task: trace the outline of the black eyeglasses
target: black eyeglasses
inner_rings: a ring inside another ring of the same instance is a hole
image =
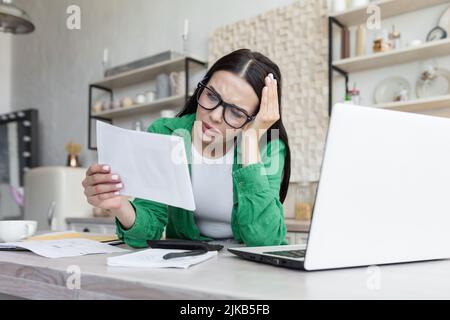
[[[232,104],[227,103],[223,101],[220,95],[212,89],[200,82],[198,85],[197,96],[197,101],[200,106],[207,110],[211,111],[216,109],[220,106],[223,106],[223,118],[226,123],[230,126],[235,129],[239,129],[243,127],[248,123],[254,120],[257,116],[251,116],[243,109]]]

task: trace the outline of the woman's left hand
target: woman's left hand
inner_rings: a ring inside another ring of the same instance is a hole
[[[255,119],[243,128],[243,135],[253,132],[258,134],[258,140],[266,133],[269,128],[273,126],[280,118],[278,98],[278,87],[277,80],[274,79],[272,74],[269,74],[265,79],[265,83],[266,85],[263,89],[261,102],[259,111]]]

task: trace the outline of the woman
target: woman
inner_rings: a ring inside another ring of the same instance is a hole
[[[241,49],[224,56],[213,65],[179,115],[174,119],[160,118],[149,127],[148,132],[168,135],[182,133],[184,140],[191,174],[196,210],[192,212],[149,200],[139,199],[128,201],[126,197],[120,196],[120,191],[123,187],[119,173],[114,173],[109,165],[92,165],[87,171],[83,185],[88,202],[93,206],[110,210],[116,221],[118,237],[133,247],[147,247],[146,240],[160,239],[166,226],[166,237],[204,241],[232,238],[249,246],[261,246],[287,244],[283,210],[282,204],[286,196],[290,175],[290,152],[287,135],[281,119],[281,75],[278,66],[262,54],[245,49]]]

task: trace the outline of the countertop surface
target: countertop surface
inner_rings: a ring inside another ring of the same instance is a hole
[[[66,218],[66,222],[70,224],[70,223],[89,224],[106,224],[115,225],[115,219],[111,217],[87,217],[85,218]],[[308,233],[310,226],[310,221],[300,221],[293,219],[289,218],[285,218],[285,222],[288,232],[299,232]]]
[[[0,252],[0,293],[30,299],[397,299],[450,299],[450,260],[445,260],[381,266],[310,272],[281,268],[240,259],[227,251],[226,247],[237,247],[234,242],[223,243],[225,247],[217,257],[184,270],[180,269],[143,269],[110,267],[106,265],[106,257],[119,254],[107,255],[103,254],[59,259],[47,259],[28,252]],[[74,270],[80,270],[80,287],[74,289]]]

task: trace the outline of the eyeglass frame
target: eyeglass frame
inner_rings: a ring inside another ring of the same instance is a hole
[[[250,116],[247,112],[247,111],[235,105],[225,102],[220,95],[212,89],[208,87],[208,86],[201,82],[199,82],[197,88],[198,89],[196,99],[197,99],[197,103],[204,109],[210,111],[212,111],[216,109],[221,106],[223,106],[223,112],[222,116],[225,122],[231,127],[235,129],[241,129],[247,124],[252,121],[256,118],[256,115]],[[247,118],[246,122],[240,127],[237,128],[231,125],[226,121],[225,116],[225,112],[227,108],[234,108],[238,110],[244,114]],[[200,99],[200,89],[202,94],[205,88],[209,90],[217,96],[219,101],[217,105],[213,108],[209,109],[201,105],[199,101]]]

